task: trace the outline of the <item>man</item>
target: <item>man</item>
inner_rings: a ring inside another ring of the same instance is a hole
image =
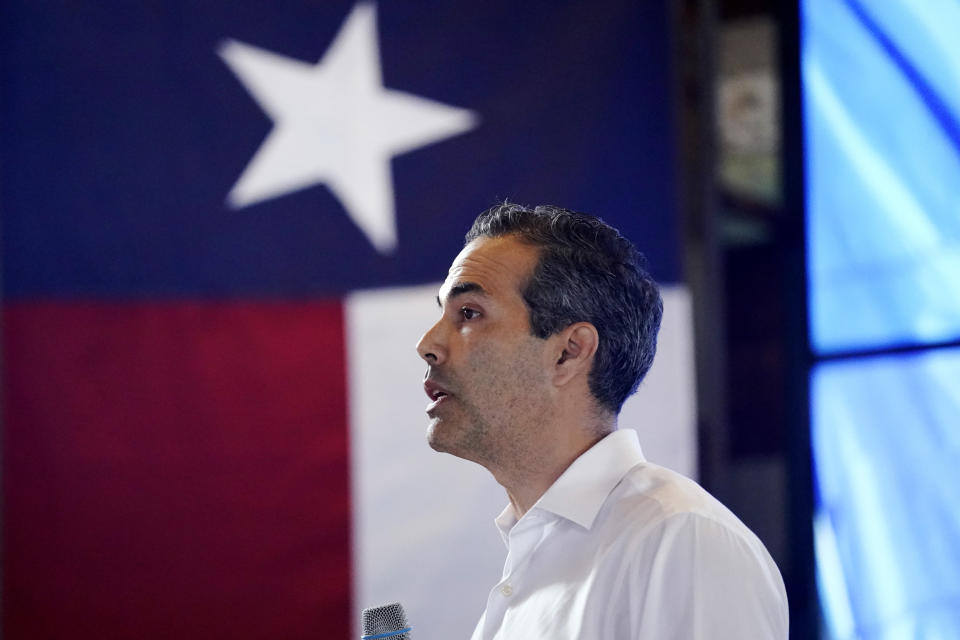
[[[781,576],[762,544],[735,516],[690,479],[644,461],[635,430],[617,431],[617,414],[652,365],[663,302],[635,247],[614,229],[592,216],[549,206],[530,208],[504,203],[479,215],[438,294],[442,317],[420,340],[417,350],[428,366],[424,389],[430,397],[428,439],[433,448],[482,464],[506,490],[510,503],[495,521],[508,548],[502,580],[491,590],[484,613],[472,635],[475,640],[585,639],[779,639],[787,637],[787,603]]]

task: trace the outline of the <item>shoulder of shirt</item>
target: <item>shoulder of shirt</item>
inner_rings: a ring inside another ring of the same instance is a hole
[[[752,547],[763,546],[757,537],[739,518],[695,481],[669,469],[645,461],[637,464],[628,471],[611,493],[605,506],[606,516],[618,520],[625,519],[618,525],[626,535],[643,535],[658,529],[687,527],[699,524],[711,524],[727,531]]]

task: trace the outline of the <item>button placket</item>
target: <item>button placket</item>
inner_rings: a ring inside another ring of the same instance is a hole
[[[512,529],[509,535],[508,554],[500,584],[495,587],[495,591],[503,598],[510,598],[515,592],[514,585],[519,574],[529,562],[536,548],[540,545],[547,534],[549,528],[540,514],[528,513],[526,517]]]

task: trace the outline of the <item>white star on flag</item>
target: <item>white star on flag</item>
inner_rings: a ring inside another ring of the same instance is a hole
[[[274,123],[273,128],[228,195],[227,203],[237,209],[321,183],[326,184],[352,219],[380,253],[391,253],[397,245],[394,197],[390,158],[474,128],[479,120],[473,112],[383,87],[378,49],[375,5],[364,3],[356,5],[320,61],[312,65],[233,40],[226,40],[217,51]]]

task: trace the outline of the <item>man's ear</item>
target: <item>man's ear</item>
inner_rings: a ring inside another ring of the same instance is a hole
[[[597,330],[592,324],[585,322],[578,322],[566,328],[557,336],[560,350],[559,356],[555,364],[554,377],[554,385],[562,386],[581,373],[585,375],[589,372],[599,343],[599,336]]]

